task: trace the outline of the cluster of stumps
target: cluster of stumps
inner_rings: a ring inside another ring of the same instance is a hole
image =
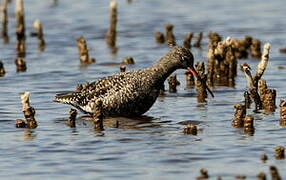
[[[269,168],[269,172],[272,180],[282,180],[282,179],[276,167],[274,166],[270,166]],[[205,169],[200,169],[200,175],[195,179],[200,180],[204,180],[209,179],[209,175],[207,170]],[[260,173],[256,175],[257,180],[266,180],[267,178],[266,174],[264,172],[260,172]],[[243,180],[247,178],[245,175],[238,175],[234,178],[238,180]],[[218,178],[217,176],[217,180],[221,180],[223,179],[219,176]]]
[[[238,59],[245,59],[251,56],[252,58],[261,59],[257,67],[255,76],[252,76],[250,66],[246,63],[240,64],[240,69],[244,72],[247,83],[247,89],[244,93],[244,103],[238,103],[234,105],[235,111],[232,121],[232,126],[236,128],[243,128],[246,135],[254,135],[255,131],[254,122],[255,118],[251,115],[247,115],[247,109],[250,109],[252,103],[255,104],[254,114],[264,109],[265,112],[274,112],[276,108],[276,90],[268,88],[266,81],[261,78],[268,64],[269,57],[270,43],[265,43],[261,49],[261,42],[253,37],[247,35],[242,39],[233,39],[229,37],[224,39],[217,33],[211,31],[208,35],[209,39],[208,48],[208,56],[207,65],[203,62],[198,62],[194,65],[199,75],[196,80],[192,74],[187,72],[185,73],[187,86],[190,88],[196,87],[197,99],[199,103],[205,103],[207,98],[207,87],[224,86],[234,87],[237,74],[238,64]],[[15,62],[17,72],[23,72],[27,69],[25,60],[26,50],[25,43],[26,39],[25,28],[25,18],[23,0],[16,0],[15,12],[16,22],[16,44],[17,56]],[[23,112],[25,119],[16,119],[16,128],[36,128],[38,124],[35,118],[35,109],[30,106],[29,98],[30,94],[29,92],[20,93]],[[112,53],[116,53],[118,49],[116,45],[117,30],[117,2],[114,0],[110,0],[110,25],[106,35],[106,41]],[[176,46],[176,38],[173,31],[174,25],[167,23],[165,26],[165,33],[157,32],[154,35],[156,42],[162,44],[166,43],[170,46]],[[76,39],[79,52],[79,59],[82,64],[90,64],[96,62],[95,58],[89,56],[89,52],[86,39],[82,35]],[[7,7],[11,0],[4,0],[1,11],[2,17],[2,36],[5,44],[9,42],[8,29],[8,16]],[[183,46],[189,49],[193,47],[197,48],[201,48],[201,42],[203,38],[203,32],[198,33],[196,37],[196,42],[192,44],[194,33],[190,32],[184,35]],[[36,36],[38,40],[38,48],[41,52],[45,50],[45,43],[43,29],[40,20],[35,20],[33,26],[38,31],[31,33],[31,36]],[[104,130],[103,123],[103,119],[102,106],[96,106],[95,112],[92,117],[95,125],[95,129],[100,131]],[[286,126],[286,100],[280,100],[280,126]],[[175,74],[168,78],[169,90],[170,93],[177,93],[177,86],[181,84],[177,79]],[[76,121],[77,111],[74,109],[70,109],[70,116],[66,123],[69,127],[76,128]],[[193,124],[187,124],[182,132],[185,134],[194,135],[198,135],[198,127]],[[123,58],[120,68],[120,72],[125,72],[126,68],[125,64],[135,64],[134,59],[130,56]],[[284,152],[285,148],[282,145],[275,147],[275,159],[285,159]],[[281,179],[276,166],[270,166],[270,172],[272,179],[279,180]],[[196,179],[208,179],[209,175],[207,169],[200,169],[201,175]],[[0,61],[0,77],[5,75],[6,72],[2,61]],[[257,179],[263,180],[266,179],[266,174],[262,172],[257,175]],[[76,90],[80,90],[90,84],[77,85]],[[264,163],[268,159],[267,154],[262,154],[261,159]],[[236,179],[246,179],[245,175],[238,175]],[[282,54],[286,52],[286,47],[279,50]],[[165,95],[165,89],[162,88],[161,95]],[[128,0],[128,4],[133,1]]]
[[[269,58],[270,44],[266,42],[261,49],[261,42],[253,37],[246,35],[244,39],[232,39],[228,36],[225,40],[217,33],[211,31],[208,35],[209,38],[208,49],[207,74],[206,72],[204,62],[196,62],[195,67],[202,81],[195,80],[191,73],[186,72],[186,82],[189,87],[196,86],[197,100],[201,103],[206,102],[207,94],[206,83],[212,87],[219,85],[220,86],[235,87],[235,78],[237,75],[238,63],[237,59],[245,59],[250,56],[256,59],[260,59],[257,68],[255,76],[252,76],[250,66],[246,63],[240,64],[240,69],[245,75],[247,83],[247,89],[244,93],[244,103],[238,103],[234,105],[235,110],[234,117],[232,120],[232,126],[236,128],[243,128],[246,135],[253,135],[255,132],[254,121],[255,117],[251,115],[247,115],[247,109],[251,109],[251,104],[255,103],[254,113],[258,113],[262,110],[269,113],[274,112],[276,108],[276,90],[268,88],[266,81],[262,76],[267,66]],[[176,45],[175,37],[173,31],[174,26],[171,24],[165,24],[166,33],[156,32],[155,34],[156,42],[161,43],[167,42],[170,45]],[[184,38],[184,46],[187,48],[196,47],[200,47],[200,43],[202,39],[202,33],[198,34],[196,43],[192,46],[191,41],[194,33],[187,33]],[[281,99],[280,106],[280,126],[286,126],[286,101]],[[176,86],[180,84],[176,79],[176,75],[168,77],[169,88],[169,92],[176,92]],[[198,127],[193,124],[187,124],[184,129],[184,134],[197,135],[198,133]],[[284,146],[277,146],[275,149],[275,159],[284,159]],[[277,169],[275,166],[270,166],[270,173],[273,179],[281,179]],[[208,171],[205,169],[201,169],[201,175],[196,178],[198,179],[208,179]],[[257,175],[257,179],[266,179],[266,174],[262,172]],[[236,179],[246,179],[245,175],[238,175]]]
[[[25,17],[23,0],[16,0],[15,4],[15,14],[16,26],[15,30],[16,40],[16,45],[15,45],[17,53],[17,57],[15,59],[16,71],[19,72],[25,72],[27,68],[25,59],[26,53],[26,38]],[[1,32],[4,43],[9,43],[8,26],[8,6],[10,2],[10,0],[4,0],[2,4],[1,10],[2,22],[2,32]],[[38,41],[38,48],[41,52],[45,50],[45,43],[43,30],[41,22],[39,19],[36,19],[33,24],[33,28],[37,31],[31,33],[30,36],[34,36],[37,37]],[[5,75],[6,72],[2,61],[0,61],[0,77]]]

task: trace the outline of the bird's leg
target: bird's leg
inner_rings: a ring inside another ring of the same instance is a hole
[[[72,108],[71,108],[69,112],[70,116],[67,122],[65,123],[70,127],[76,127],[76,122],[75,124],[77,114],[77,110]]]

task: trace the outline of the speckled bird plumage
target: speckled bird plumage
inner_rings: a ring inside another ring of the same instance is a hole
[[[156,100],[166,78],[177,69],[186,69],[193,66],[193,54],[187,49],[180,46],[175,46],[164,56],[159,61],[147,68],[126,72],[121,72],[114,75],[102,78],[89,84],[89,85],[77,92],[61,94],[56,95],[54,102],[59,102],[69,104],[87,113],[93,113],[99,101],[102,101],[102,107],[104,116],[137,116],[143,114],[150,109]]]

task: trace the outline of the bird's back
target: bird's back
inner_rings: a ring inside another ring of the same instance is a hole
[[[156,86],[156,80],[153,76],[154,73],[147,68],[141,70],[118,73],[112,76],[106,77],[91,83],[83,89],[77,92],[61,94],[58,94],[55,99],[55,101],[72,105],[83,111],[88,113],[92,113],[94,107],[99,99],[103,102],[103,111],[106,116],[131,116],[143,114],[145,112],[152,106],[158,96],[159,92],[159,87]]]

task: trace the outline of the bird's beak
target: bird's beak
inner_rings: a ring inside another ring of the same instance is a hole
[[[196,70],[195,70],[193,66],[191,66],[187,68],[188,72],[192,73],[198,80],[202,82],[201,78],[198,74]],[[212,97],[214,97],[214,95],[207,85],[206,86],[207,91],[211,94]]]
[[[198,74],[194,68],[195,67],[190,66],[192,67],[189,67],[187,68],[188,72],[192,73],[193,75],[197,77],[198,75]]]

